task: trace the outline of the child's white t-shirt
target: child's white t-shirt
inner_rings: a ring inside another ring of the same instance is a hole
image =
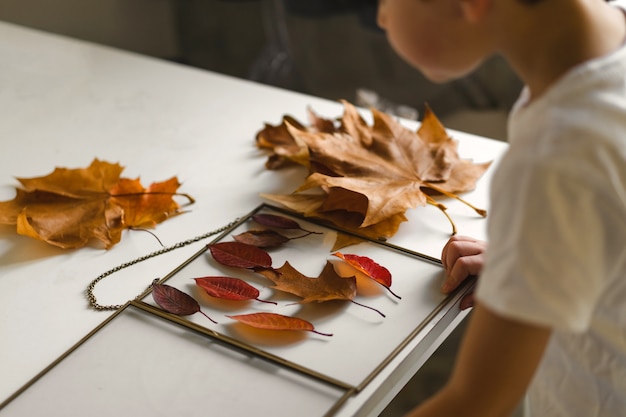
[[[547,93],[530,102],[526,90],[511,113],[509,124],[509,149],[497,166],[491,188],[491,203],[488,221],[489,247],[475,294],[481,303],[502,316],[551,327],[554,333],[528,393],[528,413],[534,417],[603,417],[626,416],[626,46],[610,55],[584,63],[567,73]]]

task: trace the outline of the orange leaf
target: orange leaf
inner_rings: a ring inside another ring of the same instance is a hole
[[[401,298],[391,290],[392,276],[389,270],[374,261],[368,257],[352,254],[344,254],[340,252],[333,253],[333,255],[343,260],[370,278],[379,283],[389,291],[394,296],[399,299]]]
[[[13,200],[0,202],[0,224],[16,225],[16,232],[64,248],[76,248],[84,246],[92,239],[100,240],[107,249],[120,241],[122,230],[126,228],[153,226],[178,212],[179,206],[173,199],[179,184],[175,178],[151,186],[146,190],[135,180],[119,178],[123,168],[118,164],[113,164],[95,159],[89,167],[76,169],[57,168],[47,176],[32,178],[17,178],[23,187],[16,190],[16,196]]]
[[[311,332],[326,336],[332,336],[332,334],[322,333],[314,329],[314,326],[309,322],[299,318],[286,316],[274,313],[250,313],[252,314],[235,315],[225,316],[256,328],[271,330],[294,330],[311,331]]]
[[[144,188],[138,179],[133,180],[123,178],[112,188],[109,191],[113,203],[121,207],[124,211],[124,223],[126,227],[153,227],[157,224],[178,213],[179,206],[172,197],[176,192],[180,185],[176,177],[166,181],[151,184],[148,188]]]

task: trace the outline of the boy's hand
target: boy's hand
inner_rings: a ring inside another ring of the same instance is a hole
[[[452,236],[443,248],[441,259],[447,276],[442,286],[442,291],[447,294],[451,292],[459,286],[467,277],[479,275],[482,269],[484,261],[484,253],[487,246],[486,242],[465,236]],[[461,308],[462,310],[473,306],[473,293],[468,293],[461,301]]]

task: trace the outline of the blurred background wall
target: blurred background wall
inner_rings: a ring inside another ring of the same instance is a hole
[[[493,58],[484,63],[478,71],[462,79],[441,85],[431,83],[396,56],[387,43],[384,34],[375,24],[376,0],[0,0],[0,20],[74,37],[206,69],[331,99],[345,99],[363,106],[375,105],[383,110],[409,118],[419,117],[425,102],[430,105],[446,126],[504,140],[506,115],[521,88],[520,82],[499,57]]]

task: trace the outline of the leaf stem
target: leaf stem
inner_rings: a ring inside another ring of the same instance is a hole
[[[142,231],[147,233],[153,236],[157,241],[160,245],[160,246],[164,248],[165,247],[157,235],[149,230],[141,228],[136,228],[131,226],[131,227],[128,228],[131,230]]]
[[[423,182],[424,186],[442,194],[446,196],[457,200],[471,208],[478,214],[483,217],[487,217],[487,211],[476,207],[467,201],[463,199],[457,195],[447,191],[429,182]]]
[[[300,229],[307,233],[304,234],[299,236],[291,237],[288,239],[293,240],[303,238],[308,236],[312,234],[322,234],[322,232],[318,232],[310,231],[304,229]]]
[[[210,317],[204,312],[201,310],[199,310],[199,312],[212,322],[215,324],[218,324],[218,322],[214,320]]]
[[[306,229],[300,228],[300,230],[301,230],[307,233],[308,234],[306,234],[302,236],[307,236],[311,234],[323,234],[323,232],[321,232],[311,231]]]
[[[184,197],[189,201],[184,205],[191,205],[195,203],[195,199],[190,195],[186,193],[181,193],[159,192],[140,192],[138,193],[132,193],[112,194],[108,194],[112,197],[120,198],[129,197],[139,197],[147,195],[162,195],[175,196]]]
[[[401,297],[392,291],[390,287],[383,285],[383,287],[387,289],[392,295],[398,299],[401,299]]]
[[[315,330],[311,330],[311,332],[324,336],[328,336],[329,337],[334,335],[330,333],[325,333]]]
[[[362,304],[353,300],[349,300],[353,303],[360,306],[367,308],[376,312],[383,317],[387,317],[383,313],[375,308]]]
[[[436,201],[431,197],[426,195],[427,199],[427,203],[436,207],[444,214],[450,223],[452,227],[452,235],[456,235],[457,234],[457,230],[456,226],[454,222],[447,212],[447,210],[446,206]]]
[[[257,301],[271,304],[278,305],[278,303],[272,301],[260,299],[259,298],[255,298],[256,301],[257,299]]]

